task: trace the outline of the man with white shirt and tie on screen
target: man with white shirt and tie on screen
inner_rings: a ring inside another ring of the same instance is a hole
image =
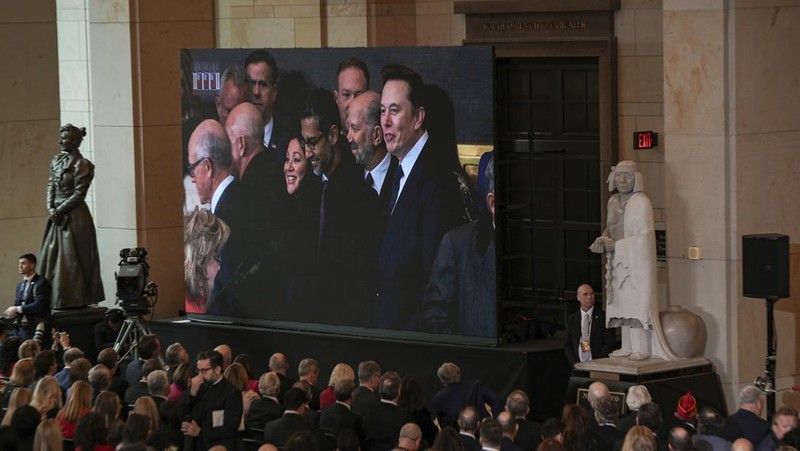
[[[570,315],[567,321],[566,332],[567,337],[564,347],[565,355],[572,366],[580,362],[607,357],[614,348],[615,344],[615,334],[614,329],[605,328],[605,316],[602,307],[595,305],[595,295],[591,285],[583,284],[577,289],[577,299],[580,304],[580,310]]]

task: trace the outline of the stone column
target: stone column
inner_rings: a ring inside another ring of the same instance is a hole
[[[3,106],[0,110],[0,152],[3,163],[0,167],[0,238],[0,283],[5,306],[12,302],[13,288],[19,279],[17,268],[18,257],[24,253],[38,253],[47,216],[45,205],[45,192],[51,158],[59,152],[59,88],[58,55],[55,0],[30,1],[24,0],[5,0],[0,3],[0,84],[3,88]]]

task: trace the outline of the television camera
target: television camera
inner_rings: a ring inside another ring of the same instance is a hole
[[[156,304],[158,295],[158,288],[155,282],[149,281],[149,265],[147,261],[147,249],[140,247],[126,248],[120,250],[119,270],[115,275],[117,291],[116,293],[117,301],[126,317],[115,342],[113,348],[120,356],[121,360],[128,357],[134,359],[138,358],[138,343],[143,336],[151,333],[141,317],[151,312],[152,307]]]

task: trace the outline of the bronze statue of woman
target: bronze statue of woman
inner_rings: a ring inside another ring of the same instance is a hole
[[[85,202],[85,198],[94,175],[94,165],[80,153],[79,147],[86,133],[85,129],[68,124],[60,128],[60,140],[61,152],[52,159],[47,189],[47,208],[49,216],[41,246],[39,267],[42,274],[52,282],[52,309],[62,309],[80,307],[101,302],[104,298],[95,228],[91,214]]]

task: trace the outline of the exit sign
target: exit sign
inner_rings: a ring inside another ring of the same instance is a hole
[[[638,132],[633,132],[633,147],[635,150],[646,149],[651,149],[658,146],[657,133],[652,131],[642,131]]]

